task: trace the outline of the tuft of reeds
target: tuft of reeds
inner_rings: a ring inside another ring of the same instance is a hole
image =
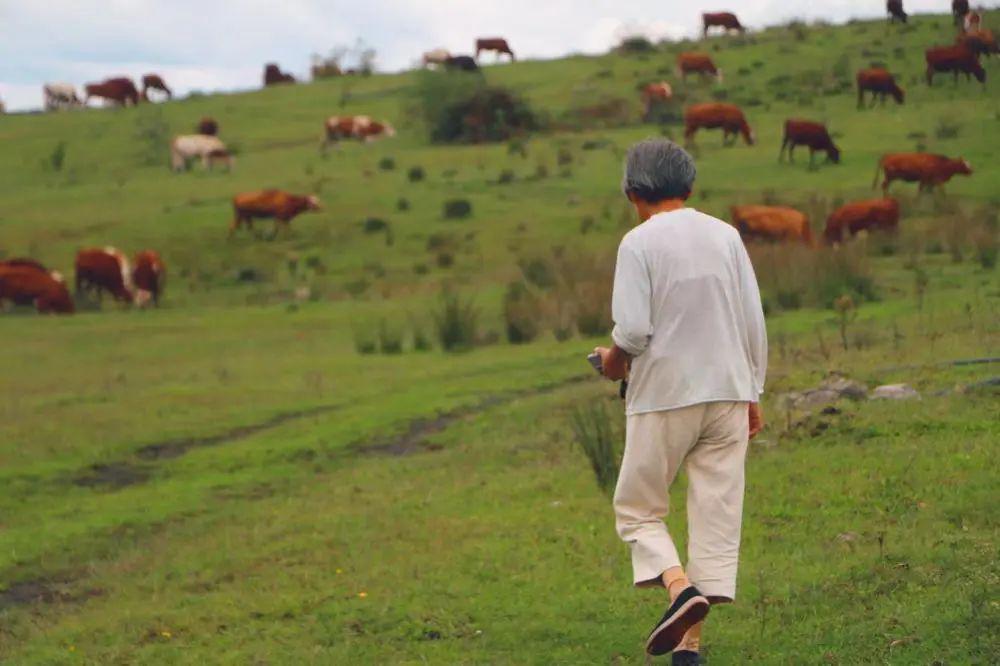
[[[599,488],[610,497],[613,493],[618,477],[623,449],[623,436],[620,425],[616,425],[621,419],[616,419],[603,403],[596,403],[583,407],[575,407],[571,414],[571,422],[576,442],[588,460],[593,471]]]

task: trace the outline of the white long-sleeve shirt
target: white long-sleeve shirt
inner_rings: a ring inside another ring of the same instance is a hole
[[[626,234],[619,247],[611,309],[615,325],[612,336],[616,345],[633,357],[625,408],[628,414],[667,410],[712,401],[758,401],[764,387],[767,363],[767,338],[758,285],[750,259],[737,231],[722,221],[692,209],[687,208],[655,215]]]

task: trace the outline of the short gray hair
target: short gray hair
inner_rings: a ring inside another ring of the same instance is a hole
[[[631,194],[647,202],[655,202],[667,199],[686,198],[691,192],[697,173],[694,160],[683,148],[666,139],[652,138],[633,145],[626,156],[622,184],[623,193],[627,195]]]

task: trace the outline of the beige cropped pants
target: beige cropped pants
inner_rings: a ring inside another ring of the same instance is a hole
[[[686,574],[705,596],[734,599],[743,509],[745,460],[749,441],[748,404],[743,402],[710,402],[677,409],[639,414],[627,417],[625,450],[614,498],[617,533],[631,548],[635,586],[662,585],[660,578],[665,570],[682,564],[664,521],[669,509],[669,488],[683,464],[687,470],[688,558]]]

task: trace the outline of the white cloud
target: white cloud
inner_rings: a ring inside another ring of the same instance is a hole
[[[692,35],[698,31],[700,12],[724,6],[735,7],[748,26],[759,27],[795,18],[841,20],[856,16],[881,16],[885,10],[882,0],[827,0],[821,3],[790,3],[785,0],[694,0],[682,4],[660,0],[508,0],[486,3],[481,0],[369,0],[365,1],[275,0],[0,0],[0,96],[11,110],[40,106],[40,88],[45,81],[67,81],[79,84],[117,74],[161,73],[179,92],[258,86],[263,63],[273,61],[301,76],[307,72],[310,54],[353,43],[360,37],[377,49],[379,66],[391,70],[409,67],[427,48],[444,47],[458,53],[470,53],[476,36],[504,35],[520,57],[553,57],[572,52],[600,52],[631,31],[654,37]],[[947,11],[947,0],[906,0],[908,11]]]

